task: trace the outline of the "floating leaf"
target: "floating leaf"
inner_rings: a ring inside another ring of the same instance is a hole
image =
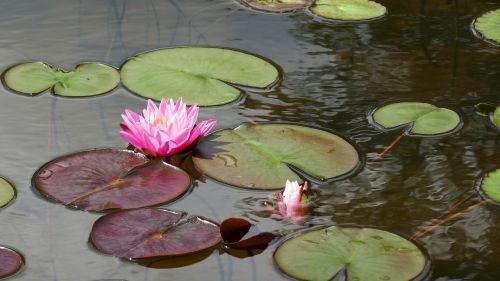
[[[134,259],[150,258],[155,257],[177,256],[197,253],[216,246],[221,242],[218,225],[201,217],[193,216],[183,219],[185,214],[181,212],[176,212],[165,209],[143,208],[139,209],[120,211],[106,215],[98,219],[93,225],[90,237],[93,244],[100,251],[107,254],[123,258]]]
[[[1,177],[0,178],[0,208],[4,207],[10,203],[16,196],[16,191],[13,185],[7,180]]]
[[[189,189],[191,182],[189,175],[180,169],[159,160],[149,160],[142,154],[126,150],[106,149],[99,149],[81,152],[58,158],[46,164],[35,173],[33,181],[36,188],[44,195],[63,204],[86,210],[99,211],[110,209],[129,209],[168,203],[185,193]]]
[[[283,243],[276,251],[274,257],[279,268],[288,275],[294,278],[302,280],[329,280],[364,281],[383,280],[402,281],[411,280],[424,274],[426,267],[426,258],[417,246],[405,239],[392,233],[378,229],[331,226],[327,228],[306,232],[290,239]]]
[[[473,24],[473,28],[478,32],[480,36],[497,44],[500,44],[500,9],[488,12],[479,17]]]
[[[287,12],[296,10],[305,7],[312,1],[308,0],[238,0],[243,4],[252,8],[263,11],[272,12]]]
[[[232,85],[264,89],[270,87],[277,83],[280,79],[278,69],[271,63],[259,57],[239,51],[228,49],[208,47],[182,47],[176,48],[162,49],[140,54],[128,60],[121,68],[121,75],[124,86],[133,92],[141,96],[157,100],[171,98],[175,100],[182,96],[186,104],[196,104],[204,106],[224,104],[236,100],[240,95],[241,91]]]
[[[319,16],[330,20],[353,21],[369,20],[378,18],[384,16],[387,12],[386,7],[374,1],[362,0],[316,0],[310,8],[311,12]]]
[[[305,173],[308,177],[312,177],[322,181],[344,176],[354,172],[361,166],[358,152],[348,141],[334,134],[314,128],[288,124],[243,124],[234,129],[222,130],[204,138],[199,144],[194,153],[193,159],[195,166],[207,175],[221,182],[242,187],[256,189],[282,189],[286,180],[304,182],[297,173]]]
[[[24,259],[21,254],[20,254],[14,250],[0,245],[0,279],[10,276],[14,274],[20,270],[24,264]]]
[[[485,175],[482,179],[479,187],[483,195],[499,204],[500,204],[500,169],[496,169],[496,170],[490,172]]]
[[[225,245],[232,248],[237,249],[266,249],[269,243],[277,237],[277,235],[269,232],[260,232],[246,239],[242,239],[249,233],[249,231],[252,227],[251,223],[244,219],[238,218],[230,218],[223,221],[220,227],[220,232],[223,239]]]
[[[97,63],[86,63],[78,65],[73,71],[69,72],[64,71],[42,62],[29,62],[16,65],[10,68],[4,73],[3,78],[6,87],[16,92],[29,95],[39,95],[52,87],[55,95],[70,97],[80,97],[100,95],[108,92],[114,89],[120,81],[120,75],[116,69],[108,65]]]
[[[451,110],[443,108],[439,108],[433,105],[427,103],[411,102],[401,102],[387,105],[379,108],[373,112],[372,117],[377,126],[383,129],[389,129],[398,128],[402,126],[411,126],[407,133],[409,135],[417,135],[424,136],[441,135],[454,132],[460,127],[462,123],[458,114]]]
[[[495,111],[491,113],[490,117],[494,125],[496,125],[499,129],[500,127],[500,106],[497,106]]]

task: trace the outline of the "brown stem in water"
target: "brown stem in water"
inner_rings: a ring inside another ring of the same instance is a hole
[[[402,139],[405,134],[405,131],[398,135],[396,139],[380,153],[375,157],[366,163],[368,164],[372,164],[380,159],[385,155]]]
[[[474,209],[487,203],[487,201],[486,200],[482,200],[477,203],[457,213],[452,215],[447,218],[440,221],[432,225],[430,225],[415,233],[410,239],[410,241],[416,241],[430,232],[431,232],[440,226],[441,226],[453,220]]]
[[[465,195],[461,200],[439,215],[436,219],[440,219],[444,217],[457,208],[474,196],[478,193],[478,190],[472,190],[472,191]]]

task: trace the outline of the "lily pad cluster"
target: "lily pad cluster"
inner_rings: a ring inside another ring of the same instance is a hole
[[[316,16],[325,20],[344,21],[365,21],[380,18],[387,14],[387,8],[384,6],[376,2],[368,0],[238,0],[245,5],[258,10],[270,12],[288,12],[300,9],[308,9],[309,12]]]
[[[255,55],[233,49],[209,47],[180,47],[155,50],[141,54],[129,59],[122,65],[120,73],[113,67],[98,63],[86,63],[78,65],[73,71],[67,72],[43,62],[31,62],[23,63],[13,66],[3,73],[3,81],[5,86],[14,92],[33,96],[43,93],[50,89],[55,95],[69,97],[88,97],[107,93],[113,90],[122,81],[123,85],[132,92],[142,97],[158,100],[170,98],[175,99],[182,97],[187,104],[197,104],[201,106],[208,106],[224,104],[237,100],[244,91],[250,91],[254,90],[263,91],[269,90],[280,82],[281,78],[280,71],[277,65],[268,60]]]
[[[375,126],[383,130],[389,130],[401,128],[405,128],[407,136],[440,136],[456,132],[461,127],[462,123],[460,116],[456,112],[449,109],[437,107],[431,104],[418,102],[401,102],[387,105],[379,108],[372,112],[370,116]]]
[[[477,32],[475,32],[479,37],[499,46],[500,42],[500,9],[496,10],[490,11],[482,15],[473,22],[473,29]]]

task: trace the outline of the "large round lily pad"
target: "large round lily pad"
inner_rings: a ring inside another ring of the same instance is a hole
[[[89,151],[80,152],[58,158],[46,164],[35,173],[33,180],[34,186],[44,195],[63,204],[86,210],[99,211],[110,209],[128,209],[163,204],[174,200],[189,189],[191,182],[189,175],[177,167],[167,164],[159,160],[149,160],[142,154],[126,150],[108,149],[98,149]]]
[[[16,92],[29,95],[37,95],[53,88],[54,94],[69,97],[82,97],[100,95],[108,92],[114,89],[120,81],[120,75],[116,69],[108,65],[97,63],[86,63],[78,65],[73,71],[69,72],[64,71],[42,62],[29,62],[13,66],[6,71],[3,76],[3,80],[6,87]]]
[[[500,44],[500,9],[494,10],[486,13],[481,16],[474,22],[473,27],[479,34],[483,38],[492,42],[496,44]]]
[[[12,249],[0,245],[0,279],[10,276],[14,274],[20,270],[24,264],[24,259],[21,254]]]
[[[16,191],[13,185],[7,180],[1,177],[0,178],[0,208],[1,208],[9,204],[16,196]]]
[[[427,103],[413,102],[401,102],[387,105],[379,108],[373,112],[372,117],[375,124],[383,129],[391,129],[398,128],[402,126],[411,126],[407,132],[408,135],[413,135],[430,136],[441,135],[454,132],[459,129],[462,123],[458,114],[451,110],[444,108],[439,108],[433,105]]]
[[[318,129],[296,125],[286,124],[243,124],[234,129],[221,130],[203,139],[196,148],[193,159],[196,167],[207,175],[221,182],[241,187],[256,189],[278,189],[283,188],[286,180],[303,182],[299,174],[322,181],[344,176],[353,172],[360,166],[360,158],[358,152],[348,141],[334,134]]]
[[[479,186],[481,192],[487,199],[491,199],[492,200],[496,203],[500,204],[500,169],[497,169],[487,173],[482,179]]]
[[[241,91],[233,85],[253,88],[264,89],[272,86],[278,82],[280,78],[279,71],[275,65],[264,59],[244,52],[228,49],[208,47],[182,47],[157,50],[137,55],[125,62],[121,69],[121,75],[124,86],[133,92],[141,96],[157,100],[169,98],[176,99],[182,97],[187,104],[195,104],[206,106],[223,104],[231,102],[239,98]]]
[[[366,0],[316,0],[310,8],[311,12],[319,16],[329,20],[352,21],[370,20],[384,16],[387,12],[387,8],[377,2]]]
[[[178,256],[196,253],[214,247],[222,241],[218,225],[201,217],[193,216],[184,219],[185,214],[181,212],[176,212],[165,209],[143,208],[139,209],[120,211],[106,215],[98,219],[93,225],[90,237],[93,244],[98,250],[107,254],[123,258],[134,259],[169,256]]]
[[[306,7],[312,0],[238,0],[243,4],[252,8],[263,11],[272,12],[287,12],[296,10],[302,8]]]
[[[277,265],[285,274],[300,280],[326,280],[367,281],[379,280],[402,281],[412,280],[426,273],[426,258],[417,246],[405,239],[392,233],[378,229],[330,226],[325,228],[304,233],[285,241],[276,251],[274,257]]]

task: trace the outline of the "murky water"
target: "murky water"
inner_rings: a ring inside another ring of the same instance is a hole
[[[29,60],[41,60],[68,69],[83,61],[97,61],[119,66],[126,58],[139,52],[162,47],[184,45],[208,45],[238,48],[265,56],[282,66],[286,74],[283,84],[273,92],[246,95],[240,102],[220,107],[202,109],[201,118],[215,117],[219,119],[218,128],[232,127],[250,118],[256,121],[287,121],[318,126],[340,132],[358,143],[366,157],[373,157],[395,138],[400,132],[380,133],[366,122],[366,113],[372,108],[391,101],[412,100],[429,102],[456,110],[464,117],[465,125],[462,131],[452,136],[434,139],[405,138],[382,160],[367,167],[356,177],[319,188],[315,206],[306,224],[346,224],[378,227],[409,237],[423,225],[459,200],[463,194],[472,189],[474,179],[484,169],[497,165],[500,154],[500,134],[487,124],[487,120],[474,114],[473,105],[479,102],[499,103],[500,97],[500,50],[475,38],[469,28],[472,19],[487,11],[500,8],[500,1],[472,0],[380,0],[391,12],[386,18],[370,23],[328,25],[316,22],[304,12],[278,15],[250,11],[231,0],[108,0],[42,0],[32,1],[2,0],[0,4],[0,71],[13,64]],[[120,114],[125,108],[140,109],[146,102],[120,88],[107,96],[81,99],[56,98],[47,93],[38,97],[22,97],[0,88],[0,174],[9,177],[18,188],[19,195],[15,203],[0,212],[0,243],[17,248],[26,256],[28,266],[13,280],[105,280],[286,280],[275,268],[272,261],[273,247],[251,258],[240,258],[215,251],[200,262],[185,267],[179,262],[166,263],[169,269],[149,268],[100,254],[86,243],[91,225],[101,215],[72,210],[40,198],[31,188],[30,178],[39,166],[57,156],[93,147],[122,147],[126,145],[119,135]],[[421,245],[432,259],[432,280],[500,280],[500,208],[493,206],[482,206],[421,240]],[[167,207],[201,215],[220,221],[229,216],[248,217],[263,230],[291,231],[302,227],[262,216],[263,202],[270,200],[270,193],[249,191],[228,187],[209,180],[195,186],[191,193]]]

